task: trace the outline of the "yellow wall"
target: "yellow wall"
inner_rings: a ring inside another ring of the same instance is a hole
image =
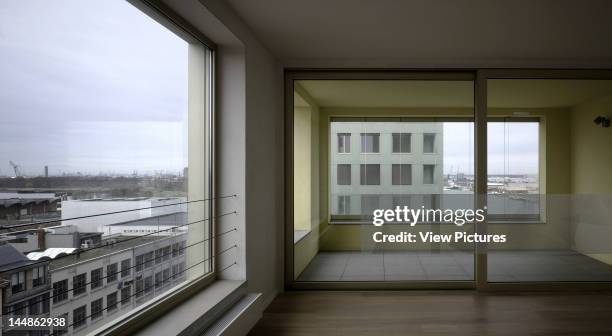
[[[294,107],[294,230],[310,230],[309,234],[294,244],[294,275],[296,279],[319,251],[319,227],[321,220],[321,213],[319,209],[320,182],[319,173],[320,166],[319,161],[319,120],[320,116],[319,108],[311,97],[296,84],[296,93],[310,106],[306,107]]]
[[[577,105],[572,112],[571,152],[573,157],[571,185],[574,196],[572,211],[574,220],[572,231],[575,233],[574,248],[578,251],[612,265],[612,206],[612,140],[612,127],[606,128],[596,125],[593,120],[598,116],[612,116],[612,95],[609,95]]]
[[[310,230],[311,226],[311,172],[311,113],[310,108],[304,107],[296,107],[294,110],[294,176],[293,180],[294,196],[294,230]]]

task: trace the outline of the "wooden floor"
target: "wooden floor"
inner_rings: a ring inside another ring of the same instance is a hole
[[[367,335],[387,336],[398,335],[510,335],[514,336],[521,335],[572,335],[612,335],[612,293],[479,293],[472,291],[429,291],[317,292],[285,292],[273,301],[249,335],[293,335],[297,336],[318,335],[348,335],[352,336]]]

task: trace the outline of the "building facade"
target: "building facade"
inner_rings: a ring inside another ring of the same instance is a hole
[[[380,121],[369,121],[363,118],[343,118],[331,121],[330,144],[330,207],[332,216],[369,216],[374,209],[391,209],[398,205],[413,207],[432,207],[436,198],[431,195],[440,195],[443,190],[443,122],[423,122],[405,121],[401,119]]]

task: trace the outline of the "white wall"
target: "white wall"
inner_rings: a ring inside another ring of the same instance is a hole
[[[218,220],[218,231],[223,232],[237,226],[239,232],[225,235],[219,245],[225,247],[237,241],[238,248],[223,254],[219,259],[220,268],[234,261],[238,263],[219,274],[222,279],[247,279],[249,292],[263,292],[262,309],[282,290],[283,264],[283,198],[283,158],[282,135],[283,126],[282,109],[282,70],[278,62],[256,38],[233,10],[223,1],[203,1],[189,0],[178,2],[166,0],[165,3],[217,44],[216,148],[217,196],[237,194],[237,198],[230,198],[218,201],[217,215],[237,210],[237,214],[223,217]]]

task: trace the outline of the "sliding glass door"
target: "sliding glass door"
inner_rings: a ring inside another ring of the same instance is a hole
[[[360,288],[601,289],[612,288],[611,207],[612,135],[612,71],[479,70],[471,73],[417,72],[289,72],[286,77],[287,125],[287,207],[286,284],[292,288]]]
[[[474,83],[469,74],[458,78],[443,78],[412,79],[398,78],[387,80],[362,78],[353,80],[303,79],[291,81],[291,126],[292,201],[292,271],[289,275],[292,283],[392,283],[410,285],[432,282],[473,286],[474,274],[474,243],[460,238],[474,234],[473,218],[460,218],[466,209],[472,210],[474,205]],[[442,209],[450,210],[452,219],[442,217]]]
[[[609,126],[612,107],[612,80],[544,78],[536,79],[488,79],[487,111],[490,121],[488,131],[488,186],[487,190],[489,211],[488,232],[507,234],[508,242],[502,245],[490,245],[488,249],[487,276],[490,283],[593,282],[612,281],[612,206],[612,183],[609,174],[612,169],[612,130]]]

